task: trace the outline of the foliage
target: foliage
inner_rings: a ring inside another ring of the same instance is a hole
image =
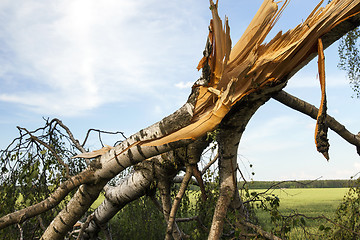
[[[360,97],[360,59],[358,45],[358,39],[360,36],[360,29],[357,28],[352,31],[348,32],[345,36],[341,38],[338,50],[340,61],[338,65],[339,68],[346,71],[350,82],[350,84],[355,93],[358,98]]]
[[[324,236],[328,239],[360,239],[360,178],[353,182],[343,200],[336,210],[335,216],[332,226],[320,226],[320,230],[324,232]]]
[[[144,196],[128,204],[123,208],[119,212],[110,222],[110,227],[113,239],[118,239],[116,236],[121,236],[119,239],[163,239],[166,231],[166,223],[162,212],[158,210],[148,196]],[[192,198],[196,198],[198,191],[187,190],[184,195],[180,204],[180,206],[176,216],[178,218],[188,218],[194,216],[195,212],[195,207],[192,201]],[[187,221],[185,222],[178,223],[180,229],[186,233],[190,234],[191,238],[189,239],[200,239],[192,236],[196,236],[196,234],[197,222],[193,221]],[[171,197],[174,199],[178,190],[178,184],[174,184],[171,190]]]
[[[162,213],[158,210],[147,196],[144,196],[126,205],[110,222],[110,230],[114,239],[163,239],[166,227],[166,224]],[[117,235],[120,238],[116,238]]]
[[[204,228],[198,228],[192,233],[191,237],[194,239],[206,239],[211,225],[213,215],[218,197],[219,197],[219,186],[214,182],[218,182],[218,176],[215,176],[214,171],[208,170],[203,176],[205,186],[205,190],[207,194],[207,197],[206,201],[202,201],[199,191],[196,197],[196,201],[195,205],[196,213],[198,214],[200,221]]]
[[[46,120],[45,127],[30,132],[23,128],[18,127],[20,137],[16,138],[6,149],[0,151],[1,160],[0,165],[0,169],[2,177],[0,180],[1,189],[0,190],[0,213],[5,214],[18,210],[40,202],[50,195],[51,191],[67,178],[67,174],[73,175],[84,169],[85,164],[79,160],[75,159],[70,159],[74,154],[74,150],[72,146],[66,142],[67,138],[58,128],[56,122]],[[42,232],[41,227],[46,227],[60,209],[61,205],[37,218],[32,219],[18,225],[23,234],[26,239],[32,239],[38,237]],[[20,233],[16,226],[7,228],[0,233],[2,239],[8,238],[12,239]],[[64,162],[58,162],[60,157]],[[68,168],[63,167],[66,164]],[[53,149],[50,152],[49,148]]]
[[[1,176],[0,181],[0,211],[2,215],[22,209],[40,202],[49,196],[53,190],[70,177],[75,175],[85,169],[86,165],[85,161],[80,158],[70,158],[79,153],[77,144],[80,145],[78,141],[74,139],[68,128],[58,119],[45,119],[44,127],[39,128],[33,131],[29,131],[25,128],[17,127],[19,131],[19,137],[13,140],[8,147],[0,151],[0,172]],[[40,237],[43,231],[73,195],[71,192],[61,203],[52,210],[14,226],[3,229],[0,233],[0,239],[20,239],[20,234],[25,239],[36,239]],[[90,131],[98,131],[92,128],[87,134],[86,139],[88,138]],[[101,140],[99,131],[99,140]],[[82,146],[85,146],[85,140]]]

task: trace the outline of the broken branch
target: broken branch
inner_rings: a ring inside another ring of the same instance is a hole
[[[307,115],[316,120],[319,110],[315,106],[308,103],[284,91],[281,91],[272,96],[274,99],[291,108]],[[330,115],[326,115],[326,122],[330,129],[331,129],[338,134],[345,140],[351,144],[357,147],[357,149],[360,149],[360,134],[356,135],[347,130],[345,126],[340,123]],[[358,153],[360,155],[359,150]]]

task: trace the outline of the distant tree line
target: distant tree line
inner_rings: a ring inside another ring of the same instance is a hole
[[[350,186],[353,180],[306,180],[302,181],[258,181],[248,182],[247,186],[248,186],[249,189],[266,189],[275,187],[276,188],[345,188]],[[242,186],[243,182],[240,182],[239,186]]]

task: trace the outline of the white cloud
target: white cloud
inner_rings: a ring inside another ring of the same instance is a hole
[[[192,8],[187,7],[191,1],[183,1],[174,3],[160,0],[144,1],[146,0],[130,1],[106,0],[102,2],[91,0],[40,1],[29,0],[21,2],[8,1],[0,3],[0,41],[7,50],[0,52],[0,75],[1,83],[0,100],[24,105],[40,113],[65,115],[79,114],[100,106],[105,103],[121,101],[138,98],[142,95],[152,95],[161,86],[174,86],[172,82],[177,82],[183,69],[195,69],[196,64],[188,61],[186,57],[196,59],[191,54],[201,55],[201,49],[194,51],[199,45],[194,45],[194,38],[204,38],[199,33],[199,27],[206,33],[207,20],[199,17],[199,9],[203,8],[191,2]],[[77,111],[69,111],[70,106]],[[184,49],[188,49],[188,53],[183,53]]]
[[[180,89],[184,89],[191,88],[193,84],[193,82],[186,82],[186,83],[182,81],[180,82],[175,84],[175,88],[176,87]]]

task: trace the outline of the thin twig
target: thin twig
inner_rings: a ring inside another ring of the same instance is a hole
[[[83,153],[87,152],[80,143],[77,139],[75,139],[72,133],[68,127],[66,125],[62,123],[62,121],[56,118],[55,118],[51,121],[54,121],[58,123],[67,133],[70,139],[77,149]]]
[[[153,194],[149,195],[150,198],[156,207],[160,212],[163,212],[163,209],[160,203],[156,197],[155,194]]]
[[[37,217],[37,218],[39,222],[40,227],[44,232],[46,229],[46,228],[42,218],[39,214]]]
[[[93,214],[90,214],[87,218],[85,222],[82,224],[81,225],[80,231],[78,235],[77,240],[83,239],[82,238],[82,237],[84,233],[85,229],[87,229],[87,227],[88,227],[90,223],[93,218]]]
[[[219,156],[218,153],[217,153],[215,157],[202,169],[201,174],[201,175],[205,174],[206,171],[215,163]]]
[[[52,148],[47,144],[35,136],[33,135],[25,128],[18,127],[19,130],[23,130],[27,132],[29,134],[31,139],[39,143],[49,150],[50,151],[51,151],[59,163],[65,167],[66,173],[66,178],[70,178],[69,171],[69,166],[63,162],[63,161],[58,155],[54,149]]]
[[[91,131],[95,131],[98,132],[99,136],[99,139],[102,145],[103,146],[105,145],[102,142],[101,137],[101,133],[110,134],[121,134],[124,139],[126,139],[126,137],[123,132],[119,131],[115,132],[105,131],[97,129],[89,129],[87,132],[86,136],[82,145],[80,146],[84,146],[91,132]]]
[[[253,229],[262,236],[267,239],[272,240],[280,240],[282,239],[278,237],[271,233],[264,230],[260,227],[256,225],[246,221],[241,221],[239,222],[245,226],[249,227]]]
[[[201,227],[203,231],[208,232],[208,231],[207,227],[203,224],[199,217],[200,216],[192,216],[194,217],[182,218],[176,218],[175,221],[178,222],[185,222],[196,221],[200,227]]]
[[[266,194],[268,191],[272,190],[276,187],[284,183],[291,182],[292,182],[305,186],[310,184],[320,179],[322,177],[320,177],[316,179],[306,183],[300,182],[295,180],[291,180],[281,181],[274,184],[269,187],[269,188],[262,192],[256,194],[249,200],[244,202],[244,204],[247,203],[254,201],[258,196]]]
[[[19,223],[17,225],[19,229],[20,233],[20,235],[19,239],[21,240],[25,239],[23,237],[23,229]]]

